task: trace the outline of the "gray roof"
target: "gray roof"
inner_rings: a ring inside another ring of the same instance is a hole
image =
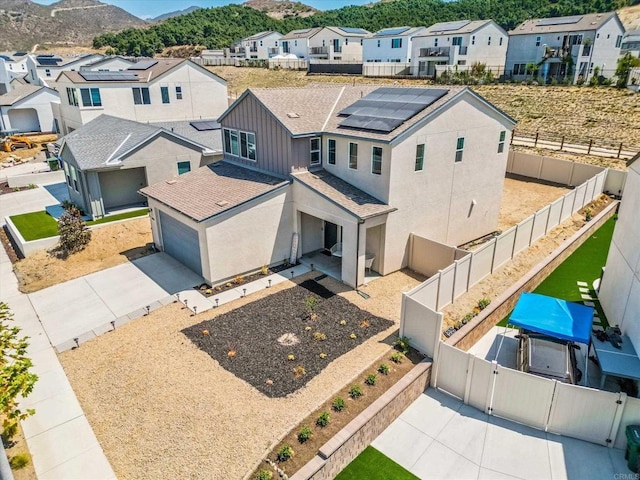
[[[340,35],[347,37],[368,37],[372,33],[364,29],[359,29],[362,31],[358,32],[353,30],[348,27],[333,27],[329,26],[324,28],[326,28]],[[344,29],[350,29],[350,31]]]
[[[57,144],[67,146],[81,170],[93,170],[113,167],[119,165],[118,161],[122,156],[141,145],[155,136],[164,133],[180,139],[186,140],[203,150],[205,146],[198,145],[194,142],[160,127],[115,117],[103,114],[58,140]]]
[[[617,18],[616,12],[610,12],[606,13],[597,13],[571,16],[530,19],[525,21],[509,32],[509,35],[524,35],[531,34],[552,33],[573,32],[597,30],[602,25],[614,16]],[[538,25],[539,22],[547,23],[556,22],[558,23],[543,25]]]
[[[289,181],[242,167],[222,161],[208,165],[166,181],[160,182],[142,189],[141,193],[164,204],[194,220],[200,222],[269,193],[289,184]]]
[[[124,61],[129,63],[132,65],[136,63],[135,61],[121,55],[111,55],[109,56],[105,56],[96,60],[90,63],[86,64],[81,67],[81,70],[93,68],[100,65],[108,62],[115,59]]]
[[[281,40],[299,39],[304,38],[310,38],[322,30],[323,27],[313,27],[315,28],[310,28],[290,31],[281,38]]]
[[[272,34],[276,34],[282,36],[282,34],[276,31],[264,31],[249,36],[244,38],[243,40],[245,41],[252,40],[258,40],[262,38],[266,37]]]
[[[397,210],[347,182],[331,174],[324,170],[313,172],[306,171],[292,174],[293,178],[306,186],[333,203],[360,219],[364,219],[392,212]]]
[[[422,32],[415,36],[419,37],[424,37],[441,35],[464,34],[471,33],[488,24],[494,22],[491,20],[478,20],[476,21],[469,21],[465,23],[461,21],[451,22],[442,22],[432,25]],[[451,28],[456,26],[460,24],[459,28]]]
[[[57,95],[57,92],[47,87],[27,84],[18,84],[13,87],[11,91],[3,95],[0,95],[0,106],[11,106],[44,89],[53,93]]]
[[[399,37],[412,36],[417,34],[423,31],[426,27],[422,26],[414,27],[403,26],[405,27],[391,27],[385,28],[373,33],[370,38],[389,37]],[[397,33],[397,29],[406,28],[406,30],[400,33]]]
[[[154,122],[150,125],[162,128],[168,131],[173,132],[181,136],[206,147],[212,150],[222,152],[222,130],[220,129],[215,130],[199,131],[191,125],[191,121],[174,121],[172,122]],[[195,122],[208,121],[206,120],[196,120]],[[216,120],[208,120],[212,122]]]

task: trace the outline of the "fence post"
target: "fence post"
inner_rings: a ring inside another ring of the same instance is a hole
[[[593,139],[590,139],[587,154],[590,154],[593,143]]]
[[[534,144],[534,148],[538,147],[537,146],[538,139],[539,135],[539,132],[536,132],[536,134]]]
[[[565,136],[563,135],[561,139],[560,150],[561,152],[563,149],[563,148],[565,140]]]
[[[615,157],[619,159],[621,154],[622,146],[623,148],[623,144],[621,141],[618,149],[617,157]]]

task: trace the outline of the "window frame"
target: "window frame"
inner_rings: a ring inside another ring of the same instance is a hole
[[[309,139],[309,165],[314,166],[320,165],[322,160],[321,156],[322,150],[322,146],[321,137],[316,136]],[[314,142],[317,142],[317,148],[314,148]]]
[[[332,165],[336,165],[336,149],[337,145],[335,139],[327,139],[327,164]]]
[[[179,176],[190,172],[191,170],[191,162],[187,160],[185,161],[178,161],[177,164],[177,171]]]
[[[398,37],[400,38],[392,38],[391,41],[391,48],[394,49],[398,48],[402,48],[402,37]]]
[[[151,105],[150,91],[148,87],[132,87],[132,91],[134,99],[134,105]],[[136,92],[139,95],[136,98]],[[146,97],[145,95],[146,92]]]
[[[79,106],[79,102],[77,90],[76,88],[69,87],[68,86],[66,90],[67,92],[67,98],[70,106]]]
[[[354,142],[349,142],[348,147],[348,168],[352,170],[357,170],[358,166],[358,143]],[[355,147],[355,151],[352,151],[352,147]]]
[[[162,104],[170,104],[169,86],[160,86],[160,88]]]
[[[537,47],[541,46],[541,36],[536,36],[535,41],[535,46]]]
[[[372,146],[371,155],[371,174],[376,175],[382,175],[383,156],[384,152],[383,148],[380,146]],[[376,159],[375,161],[376,156],[375,154],[376,150],[379,150],[379,154],[378,169],[375,168],[376,164]]]
[[[416,155],[414,167],[414,172],[420,172],[424,170],[424,161],[425,145],[426,144],[422,143],[416,145]]]
[[[101,97],[99,88],[88,88],[80,88],[80,95],[82,102],[82,107],[102,107]],[[85,94],[88,96],[85,98]]]
[[[463,160],[464,145],[465,141],[465,137],[457,137],[455,156],[455,157],[454,163],[461,163]]]
[[[175,89],[176,97],[177,100],[181,100],[183,99],[183,95],[182,86],[180,85],[175,85]]]
[[[256,141],[254,132],[242,131],[238,131],[239,135],[239,154],[240,158],[250,161],[257,162],[256,147]],[[253,139],[251,142],[251,136]],[[242,147],[244,142],[244,148]]]
[[[506,130],[502,130],[504,131],[501,131],[499,136],[498,151],[497,153],[502,153],[504,152],[504,148],[506,137]]]

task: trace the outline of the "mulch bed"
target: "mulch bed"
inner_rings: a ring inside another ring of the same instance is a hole
[[[15,191],[13,188],[14,187],[9,187],[8,182],[0,182],[0,195],[3,194],[11,193]]]
[[[283,264],[281,265],[267,268],[265,272],[259,272],[249,275],[244,276],[240,275],[234,279],[226,283],[218,285],[214,287],[206,283],[201,284],[194,287],[193,288],[206,297],[210,297],[216,295],[225,291],[233,289],[245,284],[252,282],[266,276],[281,272],[293,267],[291,264]]]
[[[323,370],[329,363],[378,333],[394,325],[392,321],[372,315],[332,292],[314,280],[306,280],[299,285],[279,292],[212,319],[181,330],[198,348],[206,352],[223,367],[269,397],[283,397],[300,389]],[[318,318],[311,319],[306,304],[308,297],[315,297],[319,302],[314,311]],[[281,339],[286,335],[299,342],[290,346]],[[316,339],[318,333],[327,336],[324,340]],[[235,356],[228,356],[233,349]]]
[[[7,231],[7,227],[3,226],[0,230],[0,243],[5,250],[12,264],[16,263],[20,258],[19,250],[8,233]]]

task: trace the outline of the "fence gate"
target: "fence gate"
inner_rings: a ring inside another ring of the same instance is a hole
[[[440,342],[436,363],[436,373],[432,385],[461,399],[464,399],[468,373],[469,354],[455,347]]]

